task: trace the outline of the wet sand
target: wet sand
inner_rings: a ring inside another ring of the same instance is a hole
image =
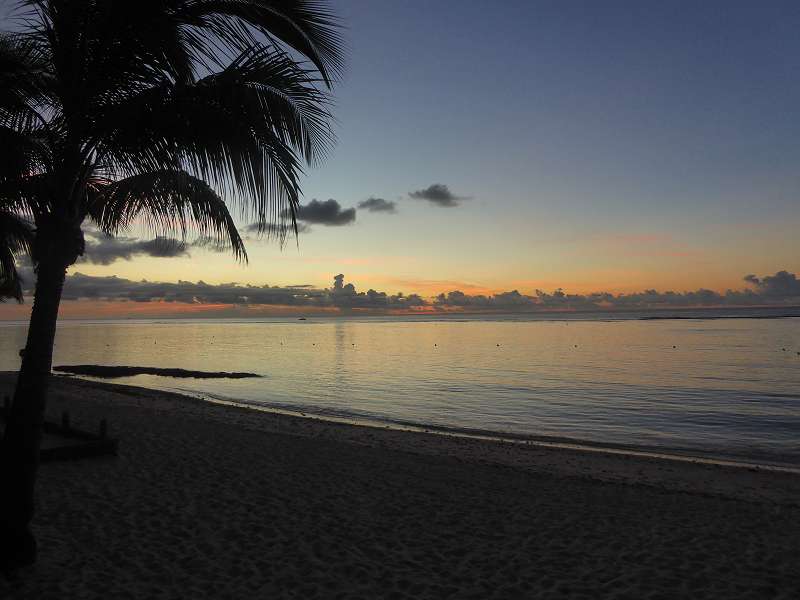
[[[107,417],[111,434],[120,438],[120,456],[42,465],[39,487],[39,510],[34,526],[42,548],[39,562],[10,580],[0,579],[0,598],[632,598],[800,598],[800,475],[790,473],[362,427],[216,405],[164,392],[57,377],[49,408],[54,417],[68,407],[73,424],[91,429]],[[13,375],[0,376],[0,394],[12,391]]]

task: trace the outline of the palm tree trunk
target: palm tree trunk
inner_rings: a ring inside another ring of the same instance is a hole
[[[34,491],[50,376],[54,341],[58,313],[66,271],[66,261],[52,250],[38,262],[35,293],[25,350],[15,392],[2,443],[0,481],[0,568],[17,566],[34,563],[36,556],[36,543],[29,527],[34,513]]]

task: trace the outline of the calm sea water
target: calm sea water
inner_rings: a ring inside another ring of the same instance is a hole
[[[61,322],[57,335],[55,364],[139,365],[220,371],[252,371],[264,378],[239,380],[200,380],[137,376],[113,381],[315,414],[402,424],[417,424],[512,434],[563,437],[600,443],[645,446],[800,465],[800,318],[644,319],[640,313],[629,319],[608,320],[606,315],[578,315],[571,318],[410,318],[223,320]],[[0,370],[18,369],[18,349],[24,345],[25,324],[0,324]]]

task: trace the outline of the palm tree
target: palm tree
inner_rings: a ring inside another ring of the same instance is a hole
[[[2,446],[2,494],[0,498],[0,565],[33,563],[37,548],[29,527],[33,514],[33,495],[59,304],[66,271],[84,251],[82,225],[87,219],[112,236],[133,226],[148,228],[158,235],[197,233],[227,245],[238,260],[248,259],[230,209],[237,210],[240,218],[259,222],[263,232],[281,239],[294,226],[303,164],[314,165],[332,145],[329,89],[341,72],[343,55],[338,23],[323,0],[144,0],[130,3],[105,0],[25,0],[21,31],[0,36],[0,163],[0,199],[36,225],[31,255],[37,277],[26,346]]]
[[[16,257],[22,254],[29,254],[33,239],[33,230],[27,222],[12,212],[0,207],[0,303],[6,298],[15,298],[19,303],[23,301],[22,286],[23,282],[17,271]]]

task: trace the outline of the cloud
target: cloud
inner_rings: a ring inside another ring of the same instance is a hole
[[[318,224],[328,226],[339,226],[351,224],[356,220],[356,208],[343,209],[337,200],[331,199],[324,201],[319,201],[314,199],[306,205],[299,205],[297,212],[297,219],[310,224]]]
[[[285,233],[290,234],[295,233],[291,225],[281,226],[275,226],[268,224],[263,224],[256,222],[247,225],[243,228],[245,233],[258,236],[274,232],[279,232],[281,227],[283,227]],[[297,234],[311,233],[312,229],[308,224],[298,221],[297,224]]]
[[[452,193],[447,185],[438,183],[434,183],[427,188],[409,192],[409,196],[415,199],[426,200],[438,206],[447,208],[459,206],[462,201],[469,198],[465,196],[458,196]]]
[[[174,283],[154,282],[145,280],[135,281],[115,276],[93,276],[76,273],[67,277],[63,298],[67,300],[92,299],[143,302],[160,301],[190,304],[266,304],[295,305],[301,303],[300,299],[309,297],[313,293],[305,289],[299,289],[264,286],[243,286],[235,283],[209,284],[202,281],[195,282],[179,281]]]
[[[377,212],[396,213],[396,203],[393,201],[388,201],[382,198],[372,197],[359,203],[358,208],[367,210],[371,212]]]
[[[87,237],[84,256],[78,261],[104,265],[109,265],[118,260],[130,260],[135,256],[146,256],[163,258],[185,256],[189,256],[188,245],[173,238],[160,237],[150,240],[142,240],[137,238],[123,237],[96,237],[92,240]]]
[[[795,274],[782,270],[771,276],[766,276],[760,279],[754,275],[746,275],[743,280],[754,285],[761,295],[771,298],[776,298],[780,299],[785,298],[800,297],[800,283]]]
[[[396,309],[427,305],[426,301],[417,295],[388,294],[370,289],[366,292],[358,292],[352,283],[344,284],[344,275],[336,275],[332,289],[322,289],[307,285],[290,286],[286,287],[242,285],[235,283],[209,284],[202,281],[195,282],[183,281],[172,283],[131,280],[114,276],[94,276],[76,273],[66,278],[63,300],[80,300],[84,299],[114,301],[127,301],[140,303],[158,301],[187,304],[271,305],[305,307],[337,307],[343,309],[361,308],[370,309]]]
[[[225,252],[229,251],[229,246],[215,239],[206,236],[202,236],[191,242],[184,242],[173,238],[163,237],[158,237],[148,240],[132,237],[120,236],[116,237],[108,236],[94,227],[89,226],[84,229],[85,239],[85,249],[84,254],[77,262],[105,265],[109,265],[119,260],[130,260],[137,256],[145,256],[161,258],[190,257],[190,248],[200,248],[214,252]]]
[[[659,308],[682,308],[699,307],[784,305],[800,303],[800,282],[792,272],[780,271],[773,275],[759,278],[754,275],[745,276],[744,281],[754,285],[757,289],[728,290],[724,293],[702,288],[694,291],[676,292],[651,289],[636,293],[615,295],[607,292],[599,292],[587,294],[570,294],[559,288],[550,293],[537,289],[534,295],[523,295],[516,290],[492,295],[468,295],[458,290],[438,295],[434,300],[434,306],[480,309],[519,310],[525,311],[554,309],[583,310],[613,310]]]
[[[203,282],[180,281],[173,283],[130,280],[113,276],[93,276],[77,273],[67,277],[63,297],[66,301],[85,299],[144,303],[158,301],[196,305],[273,305],[277,306],[383,310],[441,310],[528,312],[563,310],[627,310],[730,306],[796,306],[800,301],[800,283],[794,273],[781,271],[766,277],[749,276],[744,279],[756,289],[731,290],[721,293],[706,289],[682,292],[647,290],[638,293],[617,295],[605,292],[586,294],[570,294],[560,289],[550,292],[538,290],[531,296],[515,290],[493,294],[469,294],[456,290],[440,294],[430,301],[416,294],[390,294],[372,289],[360,293],[353,283],[346,283],[343,274],[335,275],[332,288],[317,288],[309,285],[279,286],[258,286],[233,283],[211,284]],[[30,296],[35,278],[31,267],[21,266],[21,271],[26,283],[26,295]]]

